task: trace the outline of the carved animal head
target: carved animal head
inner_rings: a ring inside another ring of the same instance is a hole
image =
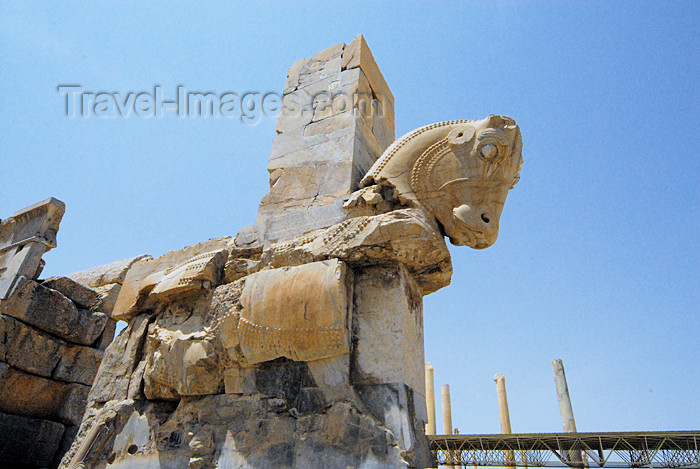
[[[453,245],[465,245],[478,249],[489,247],[495,242],[498,234],[500,216],[509,190],[518,182],[522,163],[522,141],[519,128],[512,118],[492,115],[482,120],[464,120],[443,122],[429,125],[410,132],[393,143],[373,166],[361,182],[361,187],[388,183],[396,188],[402,201],[423,208],[436,220]]]

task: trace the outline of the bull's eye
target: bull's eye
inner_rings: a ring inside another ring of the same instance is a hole
[[[498,149],[496,145],[492,144],[486,144],[481,147],[480,152],[482,157],[486,159],[491,159],[495,158],[498,154]]]

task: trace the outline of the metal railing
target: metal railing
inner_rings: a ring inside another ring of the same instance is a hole
[[[700,469],[700,431],[681,431],[677,432],[567,433],[468,435],[429,435],[432,451],[439,465],[445,466],[561,467],[584,468],[671,468]]]

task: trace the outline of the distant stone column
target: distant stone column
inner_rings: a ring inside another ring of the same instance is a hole
[[[450,389],[449,385],[442,385],[441,389],[442,407],[443,430],[443,434],[449,435],[454,433],[453,432],[451,410],[451,406]]]
[[[511,427],[505,382],[505,378],[503,374],[496,374],[494,379],[496,383],[500,418],[501,430],[502,434],[511,434]],[[505,461],[514,462],[514,454],[512,450],[504,451]],[[514,469],[515,465],[507,466],[510,469]]]
[[[569,392],[562,359],[555,359],[552,362],[557,394],[564,432],[571,433],[577,433],[575,421]],[[585,454],[574,451],[569,451],[569,457],[572,462],[578,462],[587,461]]]
[[[562,360],[560,359],[555,359],[552,362],[557,394],[564,432],[577,432],[574,416]]]
[[[436,435],[436,412],[434,386],[434,368],[430,363],[426,363],[425,368],[426,398],[428,421],[426,425],[426,434],[431,435]]]
[[[448,435],[454,434],[453,433],[451,410],[451,404],[450,389],[449,385],[442,385],[441,390],[442,412],[443,430],[443,434]],[[445,465],[445,467],[450,468],[457,468],[453,465]]]

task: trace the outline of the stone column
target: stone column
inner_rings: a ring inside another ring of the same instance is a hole
[[[373,409],[374,418],[379,421],[395,435],[398,452],[412,455],[412,464],[418,467],[429,467],[430,455],[428,439],[424,435],[427,418],[426,403],[422,392],[425,387],[423,317],[421,291],[414,278],[402,264],[391,266],[374,266],[354,270],[352,334],[354,344],[350,356],[350,383],[362,398],[365,405]],[[397,453],[393,462],[400,460]]]
[[[571,402],[562,359],[555,359],[552,362],[557,394],[564,432],[577,432],[574,417],[573,410]]]
[[[562,359],[555,359],[552,362],[556,388],[564,432],[571,433],[576,433],[577,431],[570,397]],[[580,463],[587,459],[584,452],[570,451],[569,454],[570,461]]]
[[[511,427],[505,382],[505,378],[503,374],[496,374],[494,379],[496,383],[500,418],[501,430],[502,434],[511,434]],[[514,452],[509,450],[504,452],[505,460],[508,461],[514,461]],[[514,469],[515,466],[506,466],[510,469]]]
[[[442,403],[443,432],[443,434],[449,435],[454,433],[453,432],[451,410],[451,406],[450,389],[449,385],[442,385],[441,391]]]
[[[434,382],[434,368],[430,363],[426,363],[425,368],[426,398],[428,421],[426,425],[426,434],[431,435],[436,435],[436,410],[435,405]]]
[[[442,411],[443,429],[443,434],[448,435],[454,434],[453,433],[451,410],[451,404],[450,389],[449,385],[442,385],[441,390]],[[445,467],[449,468],[456,469],[456,466],[452,465],[446,465]]]

